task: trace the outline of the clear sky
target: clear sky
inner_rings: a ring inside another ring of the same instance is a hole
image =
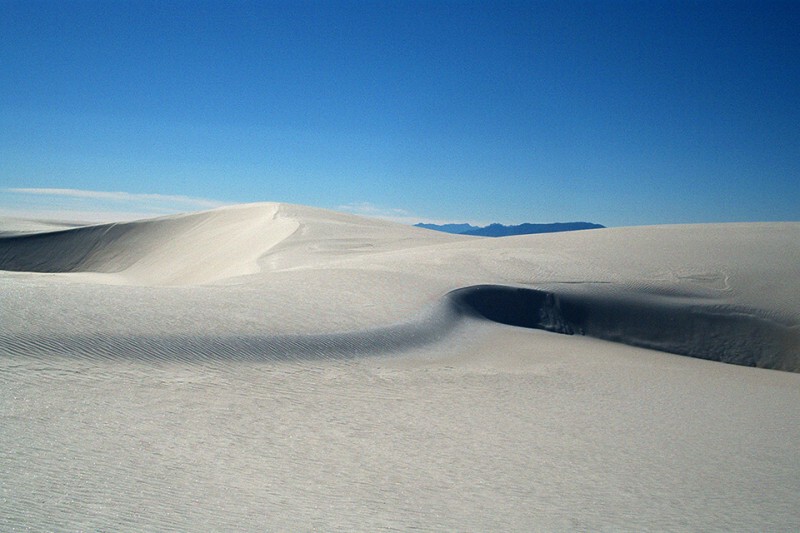
[[[800,220],[800,2],[748,2],[568,1],[543,2],[404,1],[317,1],[303,2],[0,0],[0,210],[81,200],[174,203],[198,209],[219,203],[282,201],[415,220],[521,223],[585,220],[612,226],[694,222]]]

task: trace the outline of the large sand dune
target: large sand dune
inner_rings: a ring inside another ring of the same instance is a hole
[[[0,229],[0,376],[4,426],[0,433],[0,528],[65,529],[409,529],[795,529],[799,527],[800,460],[800,224],[739,224],[626,228],[490,239],[450,235],[300,206],[253,204],[167,218],[30,233],[18,222]]]

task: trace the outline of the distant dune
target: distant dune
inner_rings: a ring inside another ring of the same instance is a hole
[[[0,219],[0,372],[4,421],[0,437],[0,471],[12,497],[0,501],[1,529],[434,529],[744,529],[791,530],[800,527],[796,501],[800,486],[796,447],[800,432],[800,223],[732,224],[623,228],[479,239],[299,206],[269,202],[133,222],[69,228]]]

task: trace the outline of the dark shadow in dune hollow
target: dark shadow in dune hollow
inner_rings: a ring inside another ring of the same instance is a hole
[[[543,290],[493,285],[481,285],[456,290],[449,294],[452,301],[462,312],[512,326],[538,329],[565,334],[578,334],[640,347],[726,363],[796,372],[800,371],[800,336],[797,325],[783,324],[754,310],[718,305],[688,304],[653,295],[585,294],[560,294]]]

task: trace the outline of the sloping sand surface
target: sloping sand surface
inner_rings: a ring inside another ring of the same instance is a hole
[[[796,499],[800,486],[800,224],[739,224],[609,229],[492,239],[457,236],[294,205],[254,204],[149,220],[39,232],[0,227],[0,480],[0,529],[67,530],[218,529],[428,529],[791,530],[800,527]]]

